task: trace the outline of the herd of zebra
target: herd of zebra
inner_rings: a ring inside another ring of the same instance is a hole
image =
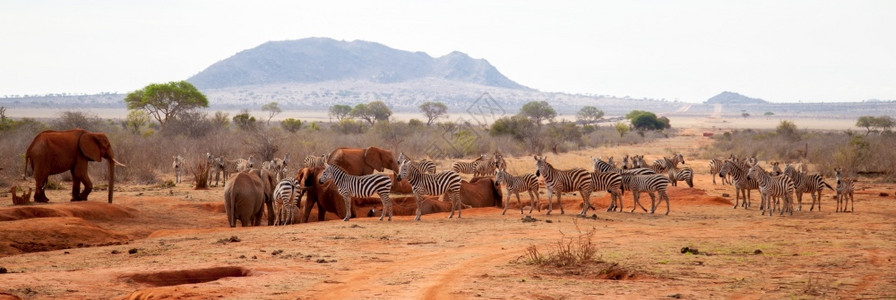
[[[722,185],[727,183],[735,186],[735,199],[734,208],[740,207],[747,208],[751,207],[750,190],[759,190],[761,196],[760,211],[770,216],[777,210],[780,215],[793,213],[793,195],[797,197],[797,210],[801,211],[803,193],[809,193],[812,198],[812,204],[809,211],[813,211],[817,202],[819,212],[821,209],[821,193],[823,189],[827,188],[836,192],[837,212],[847,212],[847,204],[851,204],[848,211],[854,211],[854,178],[843,178],[840,169],[835,169],[836,177],[836,187],[831,187],[820,174],[809,174],[807,164],[800,164],[799,169],[788,163],[782,171],[778,162],[771,162],[772,172],[767,172],[760,166],[755,156],[746,159],[742,159],[732,156],[725,160],[717,159],[711,159],[709,165],[714,185],[716,175],[722,178]]]
[[[560,201],[562,193],[579,192],[583,199],[581,216],[586,215],[588,209],[595,209],[590,202],[590,194],[595,191],[607,191],[612,197],[607,211],[623,211],[622,196],[627,189],[633,196],[632,213],[639,207],[644,211],[649,211],[638,201],[643,191],[651,197],[650,214],[654,213],[665,198],[667,215],[671,212],[667,190],[669,185],[676,186],[678,181],[683,181],[693,188],[693,169],[678,166],[685,163],[684,155],[679,153],[647,163],[643,155],[623,156],[620,168],[611,156],[606,161],[592,157],[593,169],[589,171],[583,168],[557,169],[547,162],[546,157],[535,156],[535,173],[514,175],[507,172],[507,163],[500,152],[496,151],[491,155],[484,154],[469,162],[454,162],[449,170],[437,173],[435,161],[425,160],[414,161],[401,152],[398,157],[398,167],[395,180],[407,179],[417,200],[416,220],[420,221],[423,196],[447,194],[451,202],[451,212],[448,218],[453,218],[455,208],[460,219],[462,205],[460,200],[461,174],[471,174],[475,177],[494,176],[496,186],[503,184],[507,190],[502,214],[506,214],[510,199],[515,194],[520,213],[524,213],[520,192],[527,192],[530,197],[529,214],[536,208],[541,211],[538,177],[542,177],[548,198],[547,216],[553,211],[554,194],[562,214],[566,213]],[[841,178],[840,169],[836,171],[837,181],[836,188],[829,186],[819,174],[808,174],[805,164],[800,165],[800,170],[788,164],[782,172],[777,162],[772,163],[772,172],[766,172],[755,157],[740,159],[732,155],[728,160],[711,159],[709,165],[714,185],[716,176],[720,176],[723,185],[730,184],[735,187],[735,207],[751,208],[750,190],[759,190],[762,197],[760,209],[763,215],[793,213],[793,194],[797,199],[797,210],[801,211],[802,194],[808,192],[813,200],[810,211],[814,210],[816,203],[820,212],[821,190],[826,187],[837,192],[837,211],[846,211],[847,202],[853,198],[853,178]],[[320,156],[310,155],[303,160],[303,168],[323,168],[319,184],[332,179],[347,208],[351,205],[351,197],[379,196],[382,203],[380,219],[392,220],[392,204],[389,197],[393,182],[386,174],[351,175],[335,164],[329,164],[329,153]],[[278,183],[273,193],[275,217],[275,225],[291,223],[304,191],[297,178],[286,176],[289,159],[288,153],[284,158],[261,162],[261,168],[276,174]],[[209,168],[209,182],[214,174],[216,187],[221,176],[226,183],[227,174],[255,168],[255,162],[252,156],[247,159],[227,160],[222,156],[215,157],[207,152],[206,157]],[[184,158],[176,156],[173,164],[179,184],[184,166]],[[343,220],[348,221],[352,216],[349,208]]]

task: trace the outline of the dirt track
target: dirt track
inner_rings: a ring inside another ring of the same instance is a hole
[[[601,192],[591,199],[598,208],[596,219],[573,217],[581,206],[581,197],[569,195],[563,199],[567,215],[534,213],[535,222],[522,222],[518,210],[502,217],[500,208],[465,209],[462,220],[447,220],[447,213],[424,215],[422,222],[412,222],[413,216],[396,216],[391,223],[367,218],[276,227],[228,228],[221,204],[221,188],[195,192],[186,187],[168,189],[126,186],[112,205],[94,199],[86,203],[61,202],[67,191],[53,191],[50,196],[54,203],[34,206],[49,209],[34,219],[12,207],[0,208],[0,241],[11,241],[28,236],[45,244],[74,248],[15,255],[15,247],[2,248],[0,265],[11,273],[0,275],[0,291],[24,298],[117,298],[155,295],[188,298],[406,299],[411,298],[444,299],[488,298],[587,299],[598,297],[663,298],[676,295],[685,298],[865,298],[896,297],[896,271],[892,268],[896,252],[896,190],[894,186],[860,182],[855,213],[835,213],[830,191],[825,191],[823,212],[809,212],[807,207],[791,216],[760,216],[756,209],[732,209],[732,200],[719,195],[734,192],[729,186],[713,185],[705,170],[706,161],[688,160],[698,173],[695,189],[683,187],[671,188],[671,215],[628,213],[632,203],[629,193],[625,197],[625,213],[603,212],[610,199]],[[548,254],[563,237],[576,237],[591,230],[600,260],[616,264],[633,275],[623,280],[598,279],[590,273],[572,269],[539,268],[525,263],[526,248],[535,245],[542,254]],[[682,137],[660,142],[660,149],[699,146],[696,137]],[[681,254],[682,247],[697,248],[698,254]],[[91,240],[74,234],[95,231],[109,235],[90,234]],[[587,153],[573,153],[574,160],[583,160]],[[753,204],[758,206],[758,193],[753,193]]]

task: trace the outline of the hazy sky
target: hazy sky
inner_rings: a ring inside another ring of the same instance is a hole
[[[129,92],[151,83],[186,79],[218,61],[267,41],[321,37],[378,42],[393,48],[440,56],[456,50],[487,60],[512,80],[538,90],[654,98],[699,102],[726,90],[775,102],[858,101],[870,99],[896,100],[896,0],[799,1],[633,1],[158,1],[81,1],[1,0],[0,5],[0,96],[21,94]]]

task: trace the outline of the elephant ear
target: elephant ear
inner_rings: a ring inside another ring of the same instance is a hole
[[[364,161],[371,167],[375,169],[376,171],[380,172],[384,171],[384,163],[382,157],[382,151],[384,150],[374,147],[369,147],[364,149],[363,154]]]
[[[82,154],[87,157],[91,161],[102,161],[101,150],[100,145],[96,135],[88,133],[83,133],[79,139],[79,148]]]

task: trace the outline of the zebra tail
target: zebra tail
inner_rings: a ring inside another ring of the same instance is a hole
[[[831,186],[825,182],[822,183],[828,188],[833,191],[835,189],[831,188],[833,187]]]

